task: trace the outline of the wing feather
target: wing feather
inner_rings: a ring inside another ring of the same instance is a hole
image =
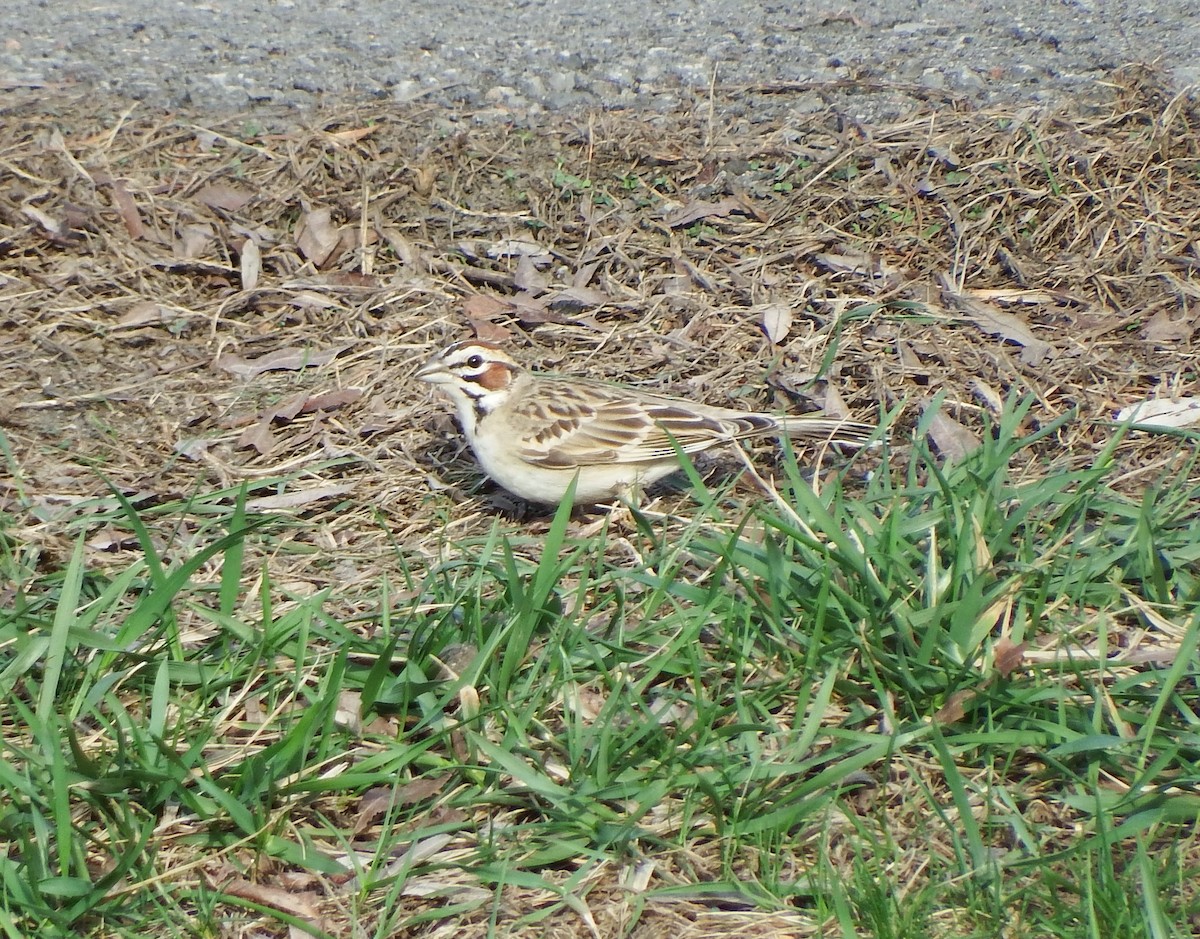
[[[534,465],[566,469],[617,462],[634,464],[657,462],[674,456],[677,448],[692,454],[733,439],[780,431],[796,436],[857,438],[869,426],[835,420],[803,418],[779,419],[766,414],[679,403],[677,399],[600,384],[540,378],[539,394],[522,396],[511,413],[514,423],[525,428],[526,443],[520,456]]]

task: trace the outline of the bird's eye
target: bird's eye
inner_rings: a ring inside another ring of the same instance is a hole
[[[482,355],[474,354],[467,359],[465,364],[472,369],[480,368],[484,363],[484,359]]]

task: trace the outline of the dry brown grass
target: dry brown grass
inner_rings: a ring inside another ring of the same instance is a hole
[[[479,482],[442,406],[410,381],[414,365],[439,345],[473,328],[508,338],[521,356],[548,367],[646,383],[720,403],[799,407],[799,389],[862,420],[899,406],[900,437],[934,395],[944,395],[944,412],[976,434],[1007,395],[1034,395],[1031,422],[1078,413],[1057,443],[1082,466],[1106,443],[1114,410],[1148,397],[1200,394],[1193,337],[1200,326],[1200,118],[1195,101],[1163,91],[1147,73],[1126,74],[1102,112],[925,112],[892,127],[846,126],[835,113],[803,114],[765,126],[689,113],[549,117],[525,129],[419,109],[330,113],[304,128],[250,134],[245,120],[99,110],[85,100],[9,100],[0,112],[0,401],[0,423],[19,475],[0,479],[0,510],[17,518],[21,537],[51,561],[66,554],[76,505],[107,496],[105,477],[146,504],[283,475],[303,521],[288,537],[317,553],[280,552],[266,560],[275,581],[300,594],[337,583],[340,612],[350,618],[401,548],[413,558],[435,555],[448,537],[485,527],[512,503]],[[777,935],[793,928],[761,916],[681,908],[648,915],[637,935]],[[1182,464],[1174,438],[1132,434],[1121,450],[1122,484],[1134,489]],[[487,250],[513,240],[538,244],[549,260],[537,268]],[[788,334],[773,344],[761,329],[764,310],[781,303],[794,314]],[[255,360],[291,351],[293,367],[256,373]],[[601,902],[608,884],[596,886],[596,909],[619,919],[622,901]],[[703,202],[728,212],[672,225]],[[97,532],[96,558],[128,547]],[[560,934],[576,934],[579,918],[564,911]],[[324,363],[297,370],[300,358],[331,351]],[[825,381],[807,385],[830,355]]]
[[[789,390],[811,378],[832,343],[837,353],[827,376],[852,414],[870,419],[882,408],[945,394],[949,413],[971,426],[1010,392],[1035,394],[1037,420],[1079,409],[1071,445],[1083,462],[1103,440],[1114,409],[1147,396],[1194,394],[1200,174],[1195,105],[1131,75],[1104,114],[927,113],[891,128],[844,127],[833,113],[796,117],[780,126],[709,124],[707,115],[597,114],[521,130],[428,112],[363,111],[327,116],[314,128],[249,137],[239,120],[200,123],[188,115],[96,114],[77,102],[8,104],[0,150],[9,179],[0,204],[0,270],[5,333],[0,355],[5,429],[32,498],[60,504],[104,492],[93,466],[132,491],[179,492],[312,467],[316,476],[354,482],[354,503],[379,508],[395,537],[419,542],[437,522],[429,500],[445,500],[456,520],[492,511],[489,497],[459,499],[476,476],[451,443],[452,427],[410,377],[413,364],[439,344],[467,331],[462,302],[481,293],[517,302],[481,311],[526,358],[550,367],[642,381],[725,404],[732,396],[773,407],[763,379]],[[358,400],[281,419],[259,453],[238,440],[280,400],[350,387],[363,392]],[[344,350],[324,366],[240,377],[221,367],[232,356],[255,360],[283,350]],[[1032,354],[974,326],[958,292],[1031,330],[1048,348]],[[337,245],[318,268],[297,246],[297,220],[325,207]],[[487,249],[509,240],[534,242],[553,258],[543,271],[521,271],[515,257],[489,258]],[[1173,458],[1170,442],[1128,448],[1129,473],[1157,472]],[[671,211],[726,198],[739,209],[671,229]],[[791,332],[773,347],[758,324],[771,303],[793,310]],[[257,287],[244,290],[239,261],[248,239],[262,254]],[[354,535],[365,558],[376,550],[381,531],[371,525]],[[337,540],[349,533],[314,506],[311,519]],[[334,473],[316,468],[334,455],[352,458]],[[448,497],[430,489],[435,479],[456,487]],[[571,285],[587,288],[579,302],[561,294]],[[219,208],[230,192],[245,205]]]

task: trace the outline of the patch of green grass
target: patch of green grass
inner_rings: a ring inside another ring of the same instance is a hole
[[[537,931],[551,917],[589,918],[594,903],[620,902],[629,932],[669,901],[782,915],[798,932],[895,937],[1027,935],[1184,937],[1194,914],[1200,735],[1197,495],[1189,472],[1158,481],[1133,500],[1112,489],[1120,435],[1085,468],[1060,466],[1053,455],[1061,422],[1022,436],[1024,406],[1013,406],[970,457],[947,465],[921,447],[863,477],[856,462],[815,481],[785,452],[774,497],[756,504],[701,484],[677,517],[634,512],[632,526],[578,537],[580,523],[561,510],[542,533],[498,521],[483,539],[448,544],[433,564],[398,556],[398,586],[381,579],[372,611],[355,624],[330,615],[335,588],[295,597],[250,552],[275,524],[251,516],[244,496],[198,497],[173,511],[209,520],[185,551],[162,552],[156,531],[170,518],[117,501],[102,510],[123,518],[142,549],[126,568],[90,566],[82,537],[60,567],[38,564],[11,517],[0,519],[0,569],[15,585],[0,616],[0,691],[4,692],[0,931],[15,935],[218,935],[238,916],[297,924],[312,934],[385,936],[431,923],[489,923],[492,931]],[[256,889],[285,889],[338,900],[321,911]],[[597,884],[642,873],[638,890],[591,895]]]

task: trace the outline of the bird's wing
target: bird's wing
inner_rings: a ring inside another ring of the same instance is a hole
[[[631,394],[619,388],[600,385],[544,380],[538,394],[525,396],[514,408],[511,416],[528,441],[520,453],[524,459],[536,465],[566,469],[595,464],[652,462],[675,456],[676,445],[685,452],[697,452],[742,434],[740,426],[687,407],[686,403],[653,395]]]

